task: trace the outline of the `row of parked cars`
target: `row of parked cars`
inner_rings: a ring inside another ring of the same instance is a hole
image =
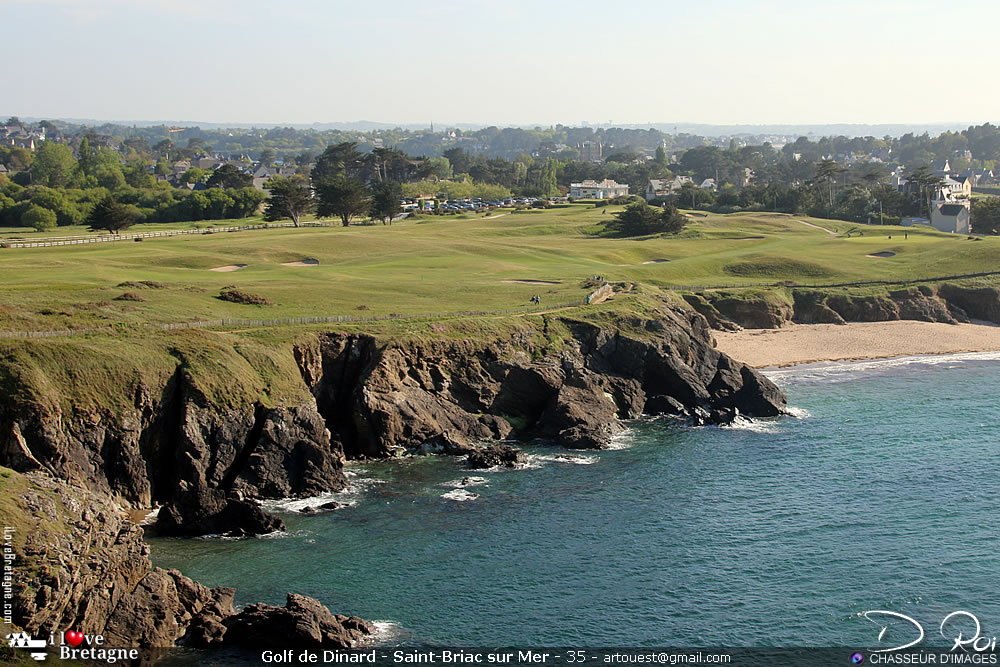
[[[445,200],[441,199],[437,200],[437,208],[449,211],[480,211],[492,208],[511,208],[519,206],[533,206],[537,202],[546,202],[545,198],[525,197],[523,198],[488,199],[478,198],[456,199]],[[430,200],[423,200],[404,198],[401,202],[403,210],[419,210],[422,201],[424,208],[432,208],[434,203]]]

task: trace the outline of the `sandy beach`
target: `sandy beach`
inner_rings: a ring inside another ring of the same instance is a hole
[[[941,354],[1000,350],[1000,326],[988,323],[964,324],[956,325],[903,320],[886,322],[850,323],[846,325],[824,324],[805,325],[796,323],[776,330],[749,329],[738,332],[714,332],[720,350],[754,367],[783,366],[821,361],[882,358],[921,354]]]

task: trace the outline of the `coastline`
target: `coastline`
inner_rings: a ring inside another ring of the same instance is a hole
[[[755,368],[782,367],[819,362],[892,358],[900,356],[1000,351],[1000,326],[983,322],[956,325],[908,320],[896,320],[880,322],[853,322],[845,325],[831,324],[793,324],[777,329],[747,329],[737,332],[714,332],[719,350]]]

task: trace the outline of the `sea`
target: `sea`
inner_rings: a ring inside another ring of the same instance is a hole
[[[238,605],[261,601],[283,606],[287,591],[313,596],[335,611],[377,621],[381,646],[871,647],[906,644],[924,630],[923,644],[950,648],[956,638],[1000,636],[1000,353],[988,353],[813,364],[765,371],[788,395],[792,416],[694,428],[674,419],[637,419],[608,451],[570,451],[540,442],[524,443],[530,462],[524,468],[469,471],[456,457],[430,456],[348,466],[352,490],[320,498],[266,503],[287,523],[287,532],[256,538],[150,539],[155,565],[177,569],[208,586],[236,586]],[[334,500],[342,509],[308,516],[296,510]]]

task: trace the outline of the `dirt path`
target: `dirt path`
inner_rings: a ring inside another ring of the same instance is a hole
[[[595,299],[591,301],[589,305],[599,304],[605,301],[614,295],[614,289],[609,289],[604,293],[599,296]]]
[[[837,236],[837,232],[831,230],[825,227],[812,223],[802,220],[795,220],[795,221],[807,226],[822,230],[831,235]]]

